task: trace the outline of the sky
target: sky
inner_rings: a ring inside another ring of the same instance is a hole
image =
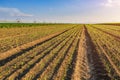
[[[0,0],[0,20],[3,21],[14,21],[19,20],[25,22],[25,21],[30,22],[36,21],[39,22],[45,22],[67,23],[96,23],[113,22],[120,22],[120,0]]]

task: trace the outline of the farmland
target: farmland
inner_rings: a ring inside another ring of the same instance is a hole
[[[0,80],[120,80],[120,26],[118,25],[111,25],[103,24],[105,25],[91,24],[36,24],[8,23],[1,23],[0,26]]]

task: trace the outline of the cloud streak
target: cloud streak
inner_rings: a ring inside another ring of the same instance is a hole
[[[106,2],[102,3],[103,6],[110,7],[120,6],[120,0],[107,0]]]
[[[0,16],[5,17],[3,16],[14,17],[32,17],[34,15],[28,14],[27,14],[23,12],[16,8],[8,8],[0,7]]]

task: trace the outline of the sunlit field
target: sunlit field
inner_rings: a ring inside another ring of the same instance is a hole
[[[99,24],[46,24],[16,23],[1,23],[0,26],[0,80],[80,80],[120,80],[120,27],[119,25],[103,24],[105,25]]]
[[[120,0],[0,0],[0,80],[120,80]]]

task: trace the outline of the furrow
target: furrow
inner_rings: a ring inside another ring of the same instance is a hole
[[[34,56],[38,56],[38,54],[41,54],[41,52],[42,52],[48,48],[48,51],[50,46],[52,46],[52,45],[48,46],[46,49],[43,49],[43,50],[34,54],[32,52],[29,53],[28,51],[26,54],[23,54],[23,56],[20,56],[21,57],[15,58],[14,60],[9,62],[9,63],[4,66],[0,68],[1,72],[0,74],[5,74],[3,75],[4,76],[4,75],[7,75],[10,76],[10,74],[11,74],[14,72],[18,69],[21,68],[21,66],[25,65],[25,63],[29,62],[32,59],[34,58]],[[54,44],[53,46],[60,43],[60,42],[59,43],[58,42]],[[7,73],[9,68],[9,73]],[[58,41],[61,41],[62,39]],[[19,60],[22,60],[22,61],[19,61]],[[15,62],[17,62],[16,64]],[[41,55],[42,56],[43,54]],[[38,48],[38,49],[40,49]],[[10,66],[12,66],[10,67]],[[6,71],[7,70],[7,72]],[[53,47],[54,48],[54,47]],[[2,71],[3,70],[3,71]],[[2,77],[2,76],[1,77]],[[7,76],[6,77],[7,77]]]
[[[87,48],[86,43],[85,32],[83,28],[80,41],[78,47],[79,45],[78,50],[78,51],[75,63],[73,74],[71,78],[71,80],[85,80],[89,79],[90,74],[89,73],[89,67],[87,59],[87,55],[86,46]]]
[[[49,51],[49,47],[46,51],[43,52],[39,55],[38,55],[35,57],[30,61],[29,62],[28,64],[24,64],[26,65],[24,66],[20,69],[17,71],[11,76],[9,77],[12,78],[16,76],[14,75],[19,76],[15,78],[19,78],[23,76],[33,67],[34,67],[34,65],[41,61],[45,56],[49,55],[50,51],[52,50],[55,48],[67,38],[70,36],[67,37],[55,45],[56,46],[51,47],[51,49]],[[28,67],[27,68],[27,66],[28,66]],[[22,71],[24,72],[21,72]]]
[[[70,63],[72,59],[73,54],[75,49],[75,45],[76,46],[79,39],[78,38],[80,34],[80,31],[79,33],[75,35],[74,39],[69,48],[67,52],[66,51],[67,54],[64,59],[61,63],[61,64],[57,70],[57,72],[53,74],[53,76],[49,79],[52,80],[64,80],[66,78],[67,74],[67,70]]]
[[[119,70],[111,59],[106,52],[101,45],[97,42],[98,45],[103,52],[110,63],[118,75],[120,76],[120,71]]]
[[[107,71],[101,59],[100,58],[100,57],[95,47],[94,43],[93,43],[91,38],[88,32],[86,26],[85,28],[85,32],[87,47],[87,51],[88,49],[87,55],[90,68],[91,75],[90,80],[99,80],[99,79],[103,80],[101,79],[106,80],[111,80],[111,77],[109,76]]]
[[[93,27],[92,25],[92,27],[105,33],[112,36],[118,41],[120,41],[120,37],[108,32],[103,30],[99,28]]]
[[[43,43],[49,40],[51,40],[51,39],[56,37],[70,30],[69,28],[68,30],[64,30],[64,31],[53,34],[49,36],[47,36],[38,40],[28,43],[13,49],[4,53],[0,54],[0,64],[1,62],[0,66],[2,66],[8,62],[14,59],[15,58],[16,58],[25,52],[26,52],[30,50]],[[7,55],[6,56],[6,54],[7,54]]]
[[[48,62],[53,60],[55,55],[57,55],[57,53],[52,53],[52,50],[49,55],[48,55],[44,58],[32,68],[29,72],[29,74],[28,72],[25,76],[24,75],[22,79],[29,79],[33,78],[34,75],[35,76],[38,72],[39,74],[39,71],[42,71],[40,70],[45,69],[43,68],[51,62]],[[33,76],[30,76],[32,73]],[[59,47],[63,47],[61,46],[59,45]],[[65,41],[64,44],[66,44]],[[57,51],[59,49],[58,47]],[[39,69],[38,68],[39,65]],[[55,49],[54,48],[54,50],[55,50]],[[54,56],[53,57],[53,55],[54,55]],[[42,64],[44,65],[41,65]],[[36,72],[36,70],[37,70],[37,71]]]

